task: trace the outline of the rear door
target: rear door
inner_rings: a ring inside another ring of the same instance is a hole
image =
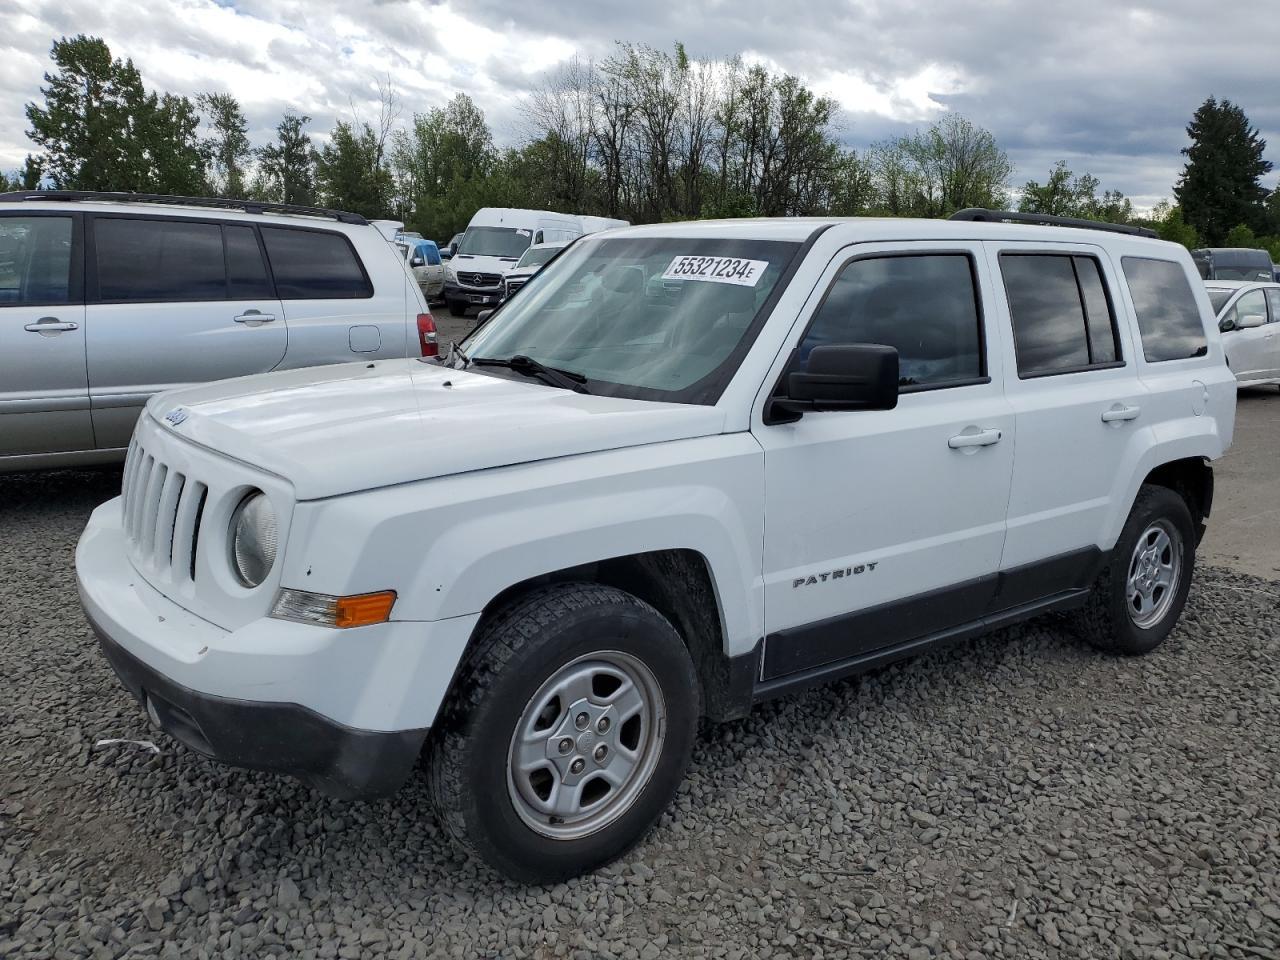
[[[0,213],[0,456],[93,450],[85,355],[85,310],[83,301],[81,235],[82,218],[77,214],[30,213]]]
[[[1089,584],[1107,547],[1108,525],[1115,503],[1128,496],[1129,469],[1144,424],[1151,421],[1145,390],[1126,351],[1118,320],[1115,266],[1101,248],[1086,244],[1000,242],[987,244],[992,272],[999,280],[995,305],[1012,334],[1003,363],[1005,395],[1013,408],[1017,426],[1017,442],[997,609],[1007,609],[1049,598],[1052,594]]]
[[[89,296],[87,349],[89,393],[97,445],[100,449],[126,447],[141,408],[154,393],[177,386],[270,371],[284,358],[288,340],[281,304],[274,295],[256,228],[250,224],[196,219],[101,214],[90,217],[88,283]]]

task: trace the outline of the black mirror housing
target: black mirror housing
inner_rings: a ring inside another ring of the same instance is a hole
[[[484,309],[478,312],[476,320],[477,321],[477,325],[488,320],[490,316],[494,313],[494,309]]]
[[[773,398],[772,406],[793,416],[779,419],[797,419],[803,412],[834,410],[887,410],[896,408],[899,392],[899,359],[897,348],[878,344],[834,344],[813,347],[804,370],[793,370],[786,378],[786,395]]]

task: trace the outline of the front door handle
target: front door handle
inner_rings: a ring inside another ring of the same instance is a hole
[[[975,432],[964,432],[949,439],[948,446],[952,449],[959,449],[988,446],[995,444],[1002,438],[1002,431],[993,429],[989,430],[975,430]]]
[[[238,323],[266,323],[274,321],[277,318],[271,314],[266,314],[256,310],[248,310],[244,313],[236,316],[232,319]]]
[[[1135,419],[1139,416],[1141,408],[1138,406],[1128,406],[1117,404],[1102,413],[1101,418],[1102,422],[1107,423],[1122,421],[1130,421]]]
[[[38,321],[24,325],[24,330],[45,335],[53,333],[73,331],[78,329],[78,324],[74,322],[61,322],[55,317],[42,317]]]

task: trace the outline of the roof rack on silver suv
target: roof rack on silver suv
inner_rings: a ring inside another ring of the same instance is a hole
[[[141,203],[241,210],[249,214],[277,213],[325,218],[348,224],[361,225],[368,224],[366,218],[358,214],[311,206],[242,199],[176,196],[125,192],[61,190],[35,190],[0,193],[0,203],[31,201],[93,201],[127,203]]]
[[[1135,226],[1044,214],[974,208],[966,208],[953,214],[949,219],[957,221],[996,222],[1011,222],[1072,227],[1104,231],[1151,238],[1158,238],[1158,234],[1151,229]]]

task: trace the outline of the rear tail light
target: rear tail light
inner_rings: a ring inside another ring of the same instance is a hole
[[[421,356],[426,357],[438,356],[437,330],[432,316],[428,313],[417,314],[417,327]]]

